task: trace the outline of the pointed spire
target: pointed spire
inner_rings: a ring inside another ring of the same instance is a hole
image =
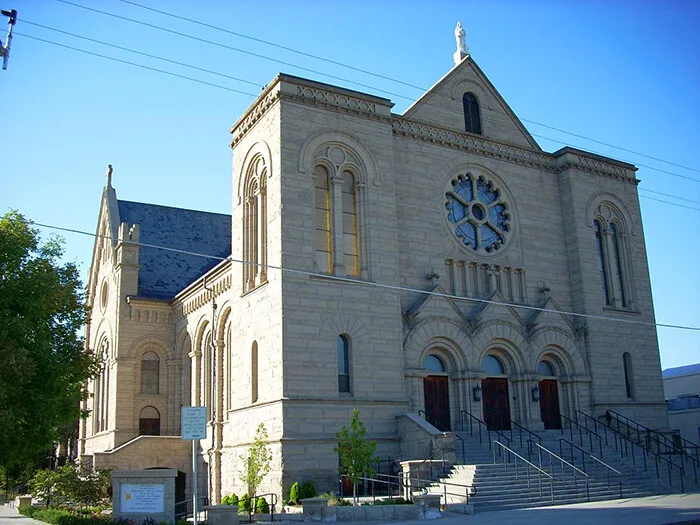
[[[113,169],[111,164],[108,164],[107,173],[107,188],[111,188],[112,186],[112,182],[111,184],[112,179],[112,175]]]
[[[454,62],[457,66],[463,59],[469,55],[469,50],[466,41],[465,32],[463,27],[461,21],[458,21],[454,31],[456,41],[457,49],[453,56]]]

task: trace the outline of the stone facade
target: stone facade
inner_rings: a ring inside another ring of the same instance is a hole
[[[219,235],[226,216],[119,202],[109,180],[103,196],[89,286],[91,317],[87,341],[105,355],[105,372],[91,387],[90,416],[81,426],[80,456],[96,465],[130,468],[129,449],[139,453],[138,466],[186,468],[188,448],[171,446],[165,458],[134,439],[158,426],[159,435],[178,436],[180,406],[208,406],[208,438],[200,442],[202,482],[214,504],[225,494],[246,492],[240,478],[242,461],[261,421],[268,431],[274,465],[260,490],[280,493],[294,481],[312,479],[321,490],[337,487],[335,434],[357,406],[381,457],[402,460],[447,430],[458,430],[469,414],[496,426],[517,422],[535,430],[560,424],[559,413],[572,418],[578,409],[598,417],[610,407],[654,428],[668,428],[634,166],[571,148],[544,153],[473,60],[468,55],[402,115],[392,114],[390,100],[282,74],[275,77],[231,130],[234,155],[232,209],[228,240]],[[164,262],[139,242],[213,255],[206,267],[163,250]],[[154,227],[176,234],[154,238]],[[170,221],[165,226],[156,221],[160,213]]]

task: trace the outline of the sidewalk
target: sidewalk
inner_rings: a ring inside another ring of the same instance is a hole
[[[700,525],[700,494],[665,495],[568,505],[480,513],[472,515],[445,513],[442,519],[435,521],[371,522],[374,525],[428,525],[432,523],[436,525],[499,525],[504,524],[525,525],[556,524],[577,525],[600,524],[629,525],[652,525],[691,524]],[[47,525],[42,522],[19,515],[17,510],[6,505],[0,505],[0,525]],[[344,525],[357,525],[364,522],[337,522]]]

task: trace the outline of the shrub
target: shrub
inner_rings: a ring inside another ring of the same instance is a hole
[[[239,511],[251,512],[251,503],[250,496],[246,494],[245,494],[239,499],[238,504]]]
[[[34,514],[39,509],[30,505],[21,505],[18,510],[20,514],[24,515],[31,518]]]
[[[315,485],[312,481],[307,481],[301,486],[300,495],[301,499],[310,498],[316,497],[317,491]]]
[[[402,497],[401,497],[391,499],[389,498],[377,500],[374,503],[374,505],[391,505],[408,504],[412,504],[412,501],[406,500]]]
[[[224,496],[221,501],[222,506],[223,505],[227,505],[234,506],[238,505],[239,500],[238,496],[234,493],[232,493],[232,494]]]
[[[301,488],[299,482],[295,482],[290,486],[289,501],[291,504],[298,505],[301,496],[300,494]]]
[[[59,516],[58,520],[57,525],[106,525],[111,524],[110,518],[106,517],[100,517],[96,516],[86,517],[75,514],[69,514],[67,515]]]
[[[47,508],[42,509],[38,509],[34,512],[32,517],[37,520],[54,525],[58,525],[60,518],[66,518],[75,516],[69,511],[63,509]]]
[[[257,499],[256,506],[256,511],[257,513],[266,514],[270,512],[269,505],[265,498],[263,497]]]

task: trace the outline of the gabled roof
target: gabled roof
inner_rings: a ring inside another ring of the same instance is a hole
[[[221,262],[221,258],[231,256],[231,215],[205,212],[122,200],[118,200],[118,223],[139,224],[140,243],[213,256],[217,258],[210,258],[145,246],[141,246],[139,252],[139,265],[138,296],[155,299],[170,300],[181,290]]]

